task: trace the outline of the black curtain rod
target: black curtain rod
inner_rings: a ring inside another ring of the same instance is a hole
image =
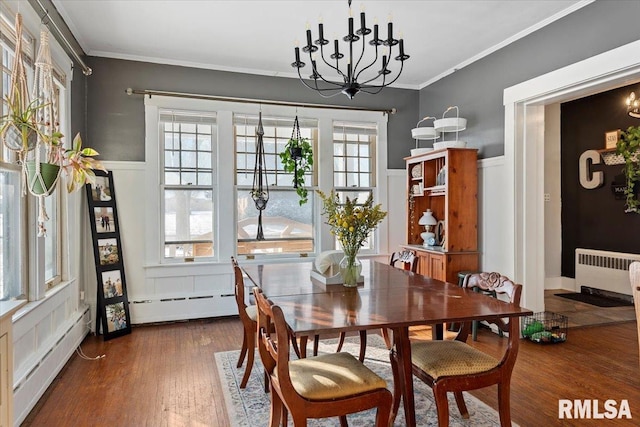
[[[147,90],[141,90],[128,88],[124,91],[129,95],[137,94],[138,95],[147,95],[150,97],[153,95],[185,98],[218,101],[272,105],[308,108],[331,109],[362,111],[381,112],[385,114],[394,114],[398,111],[394,108],[390,109],[376,109],[361,107],[356,107],[318,104],[300,103],[296,103],[280,101],[264,100],[240,98],[184,93],[167,91]]]

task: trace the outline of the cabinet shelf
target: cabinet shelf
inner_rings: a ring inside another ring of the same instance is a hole
[[[433,186],[424,188],[424,192],[431,196],[442,196],[446,195],[446,185],[435,185],[437,186]]]

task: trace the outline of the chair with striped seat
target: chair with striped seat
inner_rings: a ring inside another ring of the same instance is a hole
[[[507,322],[500,318],[483,319],[497,326],[500,331],[508,332],[508,340],[501,358],[495,358],[465,343],[470,332],[470,322],[463,323],[458,334],[454,340],[416,342],[411,344],[412,373],[432,388],[436,404],[439,427],[449,426],[449,413],[447,393],[453,392],[460,412],[463,418],[470,418],[463,396],[462,391],[478,389],[497,384],[499,413],[501,426],[511,426],[510,407],[510,381],[519,346],[519,320],[515,319]],[[473,292],[472,286],[476,286],[483,291],[506,295],[510,302],[519,305],[523,285],[514,283],[504,276],[499,275],[499,280],[490,280],[488,275],[478,276],[465,281],[463,287],[467,288],[467,292]],[[400,402],[399,385],[395,385],[393,414],[397,413]],[[392,350],[391,357],[394,373],[398,370],[397,354]]]
[[[268,376],[271,387],[271,403],[270,426],[286,425],[288,414],[292,417],[295,426],[306,426],[309,418],[339,417],[342,426],[347,425],[346,415],[376,408],[376,427],[388,426],[392,399],[391,393],[386,389],[386,382],[349,353],[334,353],[290,361],[290,342],[289,331],[281,308],[271,303],[257,286],[253,290],[259,310],[258,315],[258,347],[260,356]]]

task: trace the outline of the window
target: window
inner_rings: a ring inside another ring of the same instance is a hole
[[[61,256],[60,241],[59,236],[61,235],[60,230],[59,212],[60,200],[59,191],[64,188],[58,183],[59,188],[49,196],[45,198],[45,208],[49,218],[45,225],[47,230],[47,233],[44,239],[45,245],[45,281],[47,285],[47,290],[61,282]]]
[[[25,282],[24,277],[24,272],[22,268],[25,255],[23,249],[26,244],[24,222],[24,199],[21,193],[21,171],[19,166],[0,162],[0,300],[16,298],[25,293],[23,287]]]
[[[216,188],[215,154],[216,148],[215,115],[170,111],[162,111],[160,115],[160,140],[163,145],[162,201],[164,214],[163,223],[164,245],[164,259],[202,258],[214,256],[214,224],[215,208],[214,204]]]
[[[326,193],[335,187],[341,194],[363,201],[370,194],[387,210],[386,179],[380,180],[377,172],[386,170],[386,135],[387,117],[381,113],[362,111],[335,110],[309,107],[299,111],[292,106],[268,105],[155,95],[145,98],[145,188],[149,198],[145,204],[146,228],[145,255],[148,268],[164,270],[165,265],[188,260],[221,263],[227,262],[229,256],[263,259],[288,259],[315,255],[321,251],[334,249],[335,241],[321,213],[321,206],[313,193],[319,188]],[[292,174],[284,171],[279,156],[290,138],[296,113],[301,127],[301,136],[309,139],[313,147],[314,159],[313,169],[305,176],[310,200],[301,206],[292,182]],[[263,137],[269,196],[266,210],[262,211],[264,240],[257,241],[258,211],[251,197],[255,164],[256,138],[259,111],[262,111]],[[369,254],[387,250],[387,223],[379,224],[376,237],[369,240],[367,250]],[[344,167],[334,169],[334,163],[343,162]],[[208,158],[211,163],[198,163],[200,158]],[[198,145],[201,138],[207,142]]]
[[[375,187],[376,180],[375,173],[375,157],[377,133],[376,123],[352,123],[335,121],[333,125],[333,185],[341,201],[345,201],[347,197],[351,200],[355,200],[359,203],[364,203]],[[375,231],[364,244],[363,249],[374,249]],[[336,238],[335,243],[336,250],[340,248],[339,243]]]
[[[260,241],[256,240],[258,217],[259,212],[255,207],[249,191],[252,189],[256,155],[258,115],[235,114],[234,119],[234,128],[236,152],[237,216],[237,251],[238,255],[309,253],[314,251],[314,209],[313,196],[301,207],[298,202],[299,198],[292,186],[293,174],[284,171],[278,155],[284,148],[291,136],[293,125],[293,118],[263,117],[264,136],[263,140],[270,197],[266,208],[263,212],[262,221],[265,240]],[[316,153],[318,135],[317,120],[304,120],[299,120],[301,136],[308,139],[312,144]],[[305,176],[305,187],[311,188],[316,186],[316,175],[315,170]]]

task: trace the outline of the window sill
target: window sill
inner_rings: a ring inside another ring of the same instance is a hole
[[[14,313],[13,318],[14,323],[23,317],[27,315],[32,311],[50,299],[55,295],[61,291],[66,288],[71,284],[75,282],[75,278],[71,280],[62,282],[51,289],[45,292],[45,296],[43,299],[35,301],[28,301],[24,300],[22,301],[23,305]]]

